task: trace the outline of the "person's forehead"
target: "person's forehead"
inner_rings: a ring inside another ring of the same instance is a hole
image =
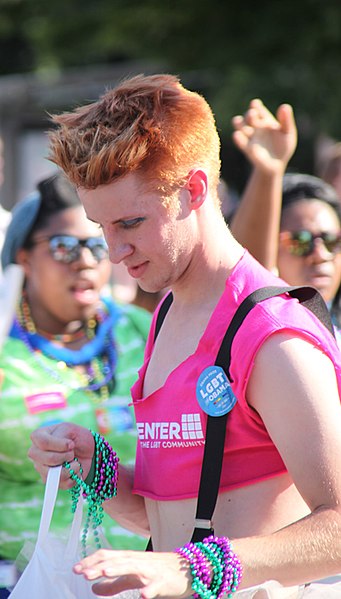
[[[317,199],[313,199],[309,200],[301,200],[289,205],[283,209],[281,223],[281,229],[288,227],[293,230],[302,227],[309,228],[323,227],[323,230],[334,229],[340,227],[340,222],[336,211],[327,203]]]
[[[139,185],[136,176],[132,174],[115,180],[107,184],[97,186],[96,188],[90,189],[79,187],[77,189],[78,194],[82,203],[90,208],[90,205],[100,203],[100,201],[110,201],[113,203],[118,202],[124,198],[136,198],[139,196],[139,192],[142,188],[142,184]],[[96,197],[98,200],[96,203]]]
[[[97,226],[87,218],[83,206],[76,206],[67,208],[52,215],[45,227],[37,232],[45,231],[45,233],[50,235],[54,234],[71,233],[78,236],[98,236],[99,230]]]
[[[140,211],[151,211],[160,202],[152,202],[153,198],[157,199],[159,195],[146,180],[134,173],[131,173],[108,184],[99,186],[94,189],[77,188],[78,194],[87,214],[88,218],[96,222],[114,221],[140,213]]]

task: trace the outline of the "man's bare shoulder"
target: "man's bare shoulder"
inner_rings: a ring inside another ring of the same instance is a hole
[[[320,349],[303,339],[284,333],[279,333],[270,337],[264,344],[257,355],[247,390],[247,397],[250,404],[262,417],[268,432],[281,455],[297,487],[311,509],[325,502],[330,502],[329,494],[332,488],[335,496],[341,498],[341,480],[339,464],[341,452],[341,407],[337,379],[333,362]]]
[[[251,405],[256,408],[266,402],[262,401],[263,389],[280,399],[284,393],[288,407],[293,400],[293,393],[297,396],[309,401],[309,397],[313,399],[321,393],[331,399],[331,403],[340,406],[337,377],[334,365],[332,361],[321,348],[305,339],[288,332],[279,332],[272,335],[263,343],[256,356],[248,387],[248,400]]]

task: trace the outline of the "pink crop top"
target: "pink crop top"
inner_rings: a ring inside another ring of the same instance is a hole
[[[196,497],[198,492],[207,418],[196,399],[196,383],[203,370],[214,363],[223,337],[237,307],[245,297],[255,289],[267,285],[281,285],[286,284],[265,269],[246,251],[227,280],[225,290],[216,307],[194,354],[190,356],[171,373],[164,386],[144,399],[142,393],[144,377],[153,347],[156,314],[154,318],[146,348],[145,361],[139,372],[139,377],[132,390],[138,434],[134,488],[134,492],[156,500],[172,500]],[[263,301],[251,310],[238,331],[232,345],[230,374],[232,381],[232,388],[238,400],[228,417],[223,466],[220,486],[220,490],[228,490],[257,482],[286,472],[286,468],[261,419],[247,404],[245,395],[255,356],[262,343],[272,334],[279,330],[292,331],[321,348],[334,361],[340,392],[341,388],[340,354],[335,341],[325,327],[310,311],[288,296],[280,296]]]

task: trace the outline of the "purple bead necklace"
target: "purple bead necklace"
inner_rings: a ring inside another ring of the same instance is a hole
[[[242,567],[238,558],[232,549],[230,541],[227,537],[217,537],[212,535],[200,542],[195,543],[191,542],[175,550],[179,555],[186,559],[189,563],[192,576],[192,587],[194,599],[220,599],[226,594],[228,598],[231,598],[237,589],[240,583],[242,575]]]
[[[82,475],[82,466],[78,475],[72,468],[69,462],[64,462],[63,466],[69,471],[70,477],[76,484],[71,490],[72,502],[72,511],[74,514],[81,492],[88,505],[88,509],[83,531],[82,536],[82,549],[83,557],[87,556],[87,541],[89,530],[92,528],[96,549],[100,549],[101,547],[98,528],[101,524],[103,519],[103,510],[102,503],[107,500],[117,495],[118,469],[119,458],[106,439],[96,432],[91,431],[94,439],[95,446],[92,466],[94,470],[92,480],[83,480]]]

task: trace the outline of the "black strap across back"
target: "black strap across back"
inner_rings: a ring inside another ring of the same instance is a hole
[[[208,416],[207,422],[205,446],[198,495],[194,530],[191,541],[197,542],[214,533],[212,519],[218,495],[223,459],[227,418],[228,414],[220,416]],[[215,365],[222,367],[231,382],[230,372],[231,350],[233,340],[244,319],[256,304],[269,298],[287,293],[313,312],[334,336],[334,332],[330,316],[324,300],[315,288],[308,286],[270,286],[257,289],[244,299],[238,307],[225,334],[216,358]],[[155,340],[173,300],[171,292],[166,297],[161,306],[156,321],[154,341]],[[152,544],[150,539],[146,550],[152,550]]]

